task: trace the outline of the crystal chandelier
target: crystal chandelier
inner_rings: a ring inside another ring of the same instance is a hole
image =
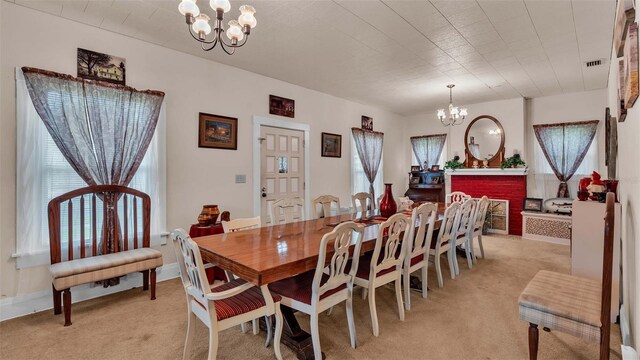
[[[438,109],[437,114],[438,118],[444,126],[454,125],[458,125],[462,124],[467,115],[467,108],[462,108],[454,107],[452,101],[452,88],[456,85],[450,84],[446,86],[449,88],[450,96],[450,101],[448,110],[449,114],[448,119],[444,109]]]
[[[256,11],[254,7],[248,5],[244,5],[239,8],[241,14],[238,19],[229,21],[226,36],[230,40],[230,44],[226,43],[223,38],[223,34],[225,30],[222,24],[224,13],[230,12],[231,6],[229,0],[210,0],[209,5],[215,11],[216,16],[213,30],[215,34],[211,40],[207,40],[207,36],[213,31],[209,24],[210,17],[202,13],[196,4],[196,0],[182,0],[178,7],[179,12],[184,15],[191,35],[194,39],[200,42],[203,50],[208,51],[212,50],[218,43],[227,54],[232,55],[235,51],[235,49],[242,46],[246,43],[251,30],[256,26],[257,22],[254,15]]]

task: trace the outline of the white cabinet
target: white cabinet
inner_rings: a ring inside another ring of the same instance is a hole
[[[602,281],[602,272],[604,241],[604,226],[605,204],[592,201],[582,201],[574,200],[572,210],[572,235],[571,270],[573,275],[586,277]],[[612,281],[611,317],[614,322],[619,312],[620,284],[620,255],[621,249],[620,232],[621,204],[615,203],[614,245]]]

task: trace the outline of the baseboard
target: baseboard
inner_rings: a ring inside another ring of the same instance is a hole
[[[35,313],[53,308],[51,289],[42,291],[20,295],[13,297],[0,300],[0,321],[2,321]],[[121,278],[120,285],[105,288],[98,286],[85,285],[77,286],[72,288],[73,300],[74,303],[91,299],[123,291],[142,286],[142,273],[133,273]],[[157,269],[157,282],[165,281],[179,277],[179,268],[177,263],[172,263]]]

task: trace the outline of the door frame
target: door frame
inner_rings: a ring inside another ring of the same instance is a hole
[[[304,211],[305,219],[308,219],[310,196],[310,180],[309,141],[310,125],[302,123],[263,116],[253,115],[252,118],[253,132],[252,136],[253,166],[253,201],[254,207],[253,212],[253,216],[262,216],[261,211],[260,193],[261,179],[260,167],[261,163],[261,151],[259,138],[261,133],[261,126],[266,126],[291,130],[304,131],[304,140],[303,144],[304,154]]]

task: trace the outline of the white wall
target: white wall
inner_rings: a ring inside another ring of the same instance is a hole
[[[402,160],[406,155],[403,146],[402,117],[375,107],[363,105],[151,44],[1,1],[1,92],[0,154],[2,161],[0,180],[0,215],[0,297],[9,297],[51,288],[47,266],[17,271],[11,255],[15,252],[15,162],[16,152],[15,88],[14,67],[29,66],[76,75],[76,48],[81,47],[123,57],[127,59],[127,85],[142,89],[156,89],[166,92],[167,115],[167,228],[186,227],[195,222],[203,204],[215,203],[235,217],[252,216],[252,141],[252,115],[268,116],[268,96],[272,93],[296,100],[296,121],[311,124],[311,138],[307,148],[310,153],[310,186],[312,198],[321,194],[333,194],[340,197],[342,203],[350,205],[350,127],[360,127],[360,116],[364,114],[374,117],[374,129],[385,132],[384,151],[384,180],[401,186],[395,186],[396,195],[403,193],[407,169]],[[198,111],[239,118],[238,151],[203,149],[197,147]],[[322,158],[320,154],[320,134],[324,131],[343,135],[342,159]],[[172,248],[164,246],[165,264],[174,261]],[[247,184],[234,184],[235,174],[247,174]],[[24,18],[39,26],[24,27]],[[184,41],[192,41],[187,34]]]

